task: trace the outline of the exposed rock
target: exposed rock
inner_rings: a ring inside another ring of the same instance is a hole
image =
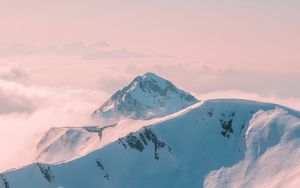
[[[51,170],[49,166],[45,167],[40,163],[36,163],[36,167],[37,165],[43,175],[47,181],[51,183],[54,182],[54,178],[55,179],[51,172]]]
[[[139,150],[138,151],[142,152],[145,148],[145,147],[149,146],[149,143],[152,143],[154,147],[154,158],[157,160],[159,160],[159,149],[164,148],[165,148],[166,144],[165,142],[159,140],[155,133],[149,128],[143,128],[145,129],[141,132],[137,134],[139,135],[137,136],[133,134],[132,133],[127,136],[124,138],[120,138],[119,140],[119,144],[122,144],[125,149],[126,149],[128,145],[131,149]],[[170,152],[172,151],[171,147],[168,146],[168,151]]]
[[[3,183],[4,188],[10,188],[8,181],[6,179],[2,173],[0,173],[0,178],[2,181],[2,185]]]
[[[96,161],[97,165],[103,173],[103,177],[107,180],[109,180],[109,176],[104,167],[102,163],[98,160]]]
[[[221,134],[225,137],[230,138],[230,135],[234,133],[233,126],[232,128],[233,119],[235,115],[235,112],[232,112],[227,115],[226,115],[223,113],[222,115],[221,113],[222,119],[220,119],[221,129],[222,127]]]

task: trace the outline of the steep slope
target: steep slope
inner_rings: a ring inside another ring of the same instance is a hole
[[[275,109],[277,110],[263,111],[258,112],[251,121],[245,136],[247,149],[243,160],[231,167],[223,168],[211,172],[208,176],[205,182],[205,187],[290,187],[300,187],[300,150],[299,146],[300,142],[300,120],[282,109]]]
[[[110,123],[114,123],[121,119],[127,118],[134,119],[149,119],[157,117],[162,117],[173,113],[183,109],[200,101],[188,93],[178,88],[169,81],[152,73],[147,73],[142,76],[136,77],[129,85],[118,91],[98,109],[93,113],[92,117],[99,117],[103,120]]]
[[[76,127],[62,127],[52,128],[47,131],[38,144],[36,150],[36,161],[44,163],[55,163],[63,161],[67,161],[75,159],[85,155],[123,137],[144,127],[152,124],[158,122],[177,116],[198,106],[202,104],[198,103],[190,107],[182,110],[178,112],[161,118],[157,118],[149,120],[133,120],[129,119],[125,120],[122,120],[118,123],[113,124],[105,126],[98,126]]]
[[[47,188],[66,187],[79,188],[86,187],[90,188],[103,187],[196,187],[235,187],[245,186],[250,187],[263,187],[267,185],[274,187],[285,184],[299,185],[300,183],[297,179],[300,166],[300,149],[296,147],[299,142],[300,116],[298,112],[271,104],[239,100],[214,100],[206,102],[200,106],[175,117],[141,129],[88,155],[73,161],[54,165],[40,164],[33,164],[20,169],[2,173],[0,177],[2,182],[1,187],[25,188],[40,187]],[[267,179],[262,175],[268,173]],[[282,151],[287,152],[282,155]]]
[[[99,148],[142,127],[148,123],[139,121],[134,122],[129,119],[138,120],[148,120],[169,115],[179,111],[198,102],[196,98],[183,90],[179,89],[170,82],[152,73],[146,73],[145,75],[139,76],[132,81],[132,83],[116,93],[97,110],[93,113],[93,117],[98,117],[108,126],[72,127],[60,127],[50,129],[43,137],[37,147],[36,154],[36,160],[40,162],[53,163],[75,159]],[[94,130],[90,131],[92,127]],[[103,136],[103,139],[99,138]]]

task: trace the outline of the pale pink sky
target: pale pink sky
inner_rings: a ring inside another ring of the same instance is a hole
[[[300,29],[300,15],[299,11],[300,3],[292,0],[282,1],[277,0],[271,1],[264,0],[244,1],[231,1],[227,3],[219,0],[205,1],[186,1],[170,0],[160,1],[156,0],[150,1],[141,1],[135,0],[125,1],[111,0],[113,1],[79,0],[74,1],[66,0],[40,1],[36,0],[21,1],[12,0],[10,1],[1,1],[0,13],[1,31],[0,41],[11,43],[24,43],[28,45],[34,44],[39,45],[60,44],[77,41],[91,43],[104,40],[117,48],[126,48],[152,54],[164,54],[175,57],[177,61],[196,63],[202,62],[235,64],[239,66],[250,67],[249,64],[255,64],[255,67],[262,63],[266,66],[274,64],[273,69],[288,69],[283,64],[297,65],[299,60],[299,46],[300,40],[298,36]]]
[[[300,3],[294,0],[280,1],[255,0],[251,1],[233,1],[225,2],[220,0],[202,1],[157,0],[149,1],[130,0],[130,1],[62,0],[45,1],[33,0],[23,1],[12,0],[0,2],[0,21],[1,25],[0,38],[0,61],[6,65],[18,62],[28,69],[40,68],[49,66],[51,56],[56,55],[57,60],[52,58],[51,63],[57,63],[61,65],[57,69],[70,66],[70,62],[82,62],[78,69],[95,70],[93,63],[97,62],[96,68],[101,69],[107,65],[114,66],[114,70],[118,68],[117,64],[133,64],[138,68],[147,65],[149,70],[156,70],[151,67],[166,66],[175,70],[180,65],[184,65],[185,69],[191,69],[182,72],[180,77],[176,72],[177,79],[170,75],[173,80],[180,82],[190,82],[184,78],[196,69],[210,69],[210,74],[201,72],[200,82],[188,87],[196,92],[202,92],[223,89],[239,89],[254,92],[261,92],[288,97],[300,97],[300,92],[295,82],[299,80],[300,66],[300,15],[299,11]],[[90,50],[88,46],[100,41],[108,46],[97,46],[102,50],[109,50],[109,54],[105,51],[99,55],[96,49]],[[67,82],[67,78],[62,78],[67,74],[53,76],[60,82]],[[130,73],[119,69],[118,71],[131,76],[144,71]],[[208,77],[217,77],[215,83],[210,80],[204,80]],[[279,85],[269,85],[271,80],[275,81]],[[38,65],[32,65],[26,61],[32,62],[36,60]],[[48,78],[52,75],[51,70],[47,70]],[[157,71],[169,77],[167,72]],[[88,54],[90,58],[79,58]],[[262,74],[265,78],[263,80],[259,79]],[[210,85],[203,85],[203,82]],[[77,70],[73,70],[75,75]]]
[[[299,85],[300,75],[300,1],[294,0],[233,0],[229,1],[215,0],[192,0],[188,1],[178,0],[154,0],[150,1],[132,0],[112,0],[108,1],[90,0],[53,0],[49,1],[31,0],[2,0],[0,4],[0,109],[0,148],[6,148],[7,155],[0,157],[0,170],[16,166],[14,157],[29,150],[28,146],[32,145],[34,135],[38,135],[51,126],[79,126],[87,121],[89,114],[114,92],[127,84],[137,75],[152,71],[172,81],[179,86],[202,98],[217,98],[228,97],[245,98],[275,102],[300,109],[300,89]],[[6,139],[15,138],[13,147]]]

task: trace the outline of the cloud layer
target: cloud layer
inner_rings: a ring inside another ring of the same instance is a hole
[[[60,45],[49,45],[41,47],[42,46],[33,45],[22,43],[0,43],[0,58],[19,57],[45,56],[73,56],[81,58],[85,60],[106,59],[135,59],[146,58],[151,57],[144,53],[134,51],[123,48],[119,49],[111,48],[109,44],[104,41],[94,43],[90,44],[86,44],[82,42],[77,42],[67,43]],[[162,57],[164,58],[168,56],[158,55],[151,55],[157,58]]]
[[[146,72],[154,72],[170,80],[176,85],[192,93],[201,99],[220,98],[240,98],[279,103],[293,108],[300,109],[300,91],[297,82],[297,75],[291,74],[282,74],[277,72],[261,70],[251,70],[226,64],[214,64],[207,62],[182,62],[169,58],[163,58],[123,49],[114,49],[101,42],[88,45],[77,42],[49,48],[47,53],[38,50],[21,57],[17,57],[21,54],[8,58],[0,58],[0,125],[1,129],[0,136],[0,147],[6,152],[0,156],[0,171],[9,168],[15,167],[30,162],[34,153],[36,143],[47,129],[54,126],[80,126],[94,124],[90,119],[90,114],[115,92],[130,83],[133,78]],[[95,53],[88,59],[82,57],[90,53]],[[22,154],[22,160],[18,158]]]

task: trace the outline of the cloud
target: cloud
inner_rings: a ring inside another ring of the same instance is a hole
[[[105,98],[106,94],[104,94],[100,91],[69,88],[70,87],[57,88],[41,86],[27,86],[11,81],[0,80],[0,134],[0,147],[3,152],[1,152],[0,163],[0,172],[4,170],[26,164],[32,162],[35,155],[35,147],[41,137],[50,127],[69,126],[77,126],[92,125],[95,123],[90,118],[91,113],[97,108],[99,103]],[[18,157],[22,154],[22,158]]]
[[[108,72],[102,72],[97,82],[98,87],[99,85],[99,90],[101,90],[108,93],[110,95],[121,89],[127,85],[132,81],[126,76],[123,75],[125,74],[118,73],[112,74]]]
[[[156,73],[168,79],[180,87],[196,95],[201,99],[218,98],[240,98],[278,103],[300,110],[300,99],[274,95],[263,93],[247,84],[243,77],[245,75],[249,80],[253,76],[258,77],[252,79],[256,82],[259,82],[259,73],[249,73],[243,75],[243,71],[235,69],[228,71],[228,67],[223,68],[202,64],[190,64],[167,62],[171,59],[164,59],[163,63],[157,62],[152,62],[152,58],[138,59],[129,59],[126,61],[112,60],[100,62],[96,61],[91,61],[84,63],[78,59],[73,64],[68,61],[58,61],[54,58],[49,60],[48,57],[43,59],[35,61],[30,60],[17,62],[11,61],[11,67],[8,66],[5,58],[0,69],[0,104],[4,104],[0,116],[0,148],[6,152],[1,153],[0,162],[0,170],[17,166],[32,159],[31,156],[34,151],[34,147],[44,132],[51,127],[76,126],[93,125],[89,118],[92,112],[97,108],[116,91],[127,85],[136,76],[151,71]],[[80,49],[81,43],[71,45],[71,47]],[[282,75],[278,75],[276,80],[280,79]],[[246,91],[242,88],[251,88]],[[18,158],[22,153],[22,159]],[[110,50],[108,47],[104,50]],[[289,88],[292,90],[298,88]]]
[[[25,90],[23,86],[19,84],[13,82],[0,80],[0,115],[12,113],[30,113],[34,111],[37,107],[39,102],[41,102],[40,97],[33,94],[31,94],[29,90]]]
[[[11,44],[7,43],[0,43],[0,58],[17,57],[39,56],[51,55],[62,56],[83,56],[84,54],[91,53],[95,51],[100,49],[109,47],[108,43],[104,41],[100,41],[95,43],[90,44],[86,44],[82,42],[75,42],[67,43],[60,45],[52,45],[44,46],[30,45],[22,43],[15,43]]]
[[[15,43],[11,44],[5,43],[0,43],[0,58],[17,57],[45,56],[63,56],[61,57],[68,56],[78,57],[84,60],[109,59],[114,59],[118,60],[123,59],[138,59],[151,57],[156,58],[170,58],[166,55],[148,55],[144,53],[139,52],[126,49],[125,48],[119,49],[110,48],[110,45],[104,41],[100,41],[95,43],[90,44],[86,44],[82,42],[75,42],[67,43],[60,45],[55,45],[41,46],[31,45],[20,43]]]
[[[38,47],[33,45],[29,45],[18,43],[10,44],[4,43],[0,43],[0,57],[3,58],[11,57],[16,56],[27,56],[34,55],[39,49]]]
[[[239,70],[235,68],[230,68],[222,70],[216,71],[213,73],[216,80],[210,83],[215,86],[210,90],[216,89],[216,85],[220,90],[233,89],[237,89],[246,91],[259,93],[267,95],[277,95],[283,97],[300,97],[300,89],[298,86],[299,74],[289,73],[275,73],[271,71],[269,72],[264,71],[244,70]]]
[[[42,54],[46,55],[51,54],[49,55],[68,56],[81,56],[87,53],[90,53],[100,49],[109,47],[109,44],[104,41],[101,41],[96,43],[90,44],[86,44],[82,42],[78,42],[66,43],[62,45],[51,45],[46,47],[40,48],[40,49],[39,53]]]
[[[171,80],[176,84],[192,92],[200,93],[221,90],[238,90],[268,95],[278,96],[284,98],[292,97],[296,98],[300,98],[300,87],[298,87],[299,74],[293,73],[283,73],[273,72],[271,67],[269,71],[260,70],[242,69],[240,67],[224,66],[215,66],[214,64],[202,63],[197,64],[181,63],[156,63],[158,64],[140,65],[142,66],[137,65],[138,72],[153,71]]]
[[[27,77],[27,72],[25,71],[26,70],[21,68],[15,67],[0,66],[0,79],[5,80],[17,80]]]
[[[239,90],[220,90],[216,91],[203,93],[198,93],[197,96],[200,100],[219,99],[241,99],[258,101],[278,104],[295,109],[299,111],[300,111],[300,98],[294,98],[290,97],[286,98],[276,96],[268,95],[262,95],[257,93],[251,92],[247,92]]]
[[[104,41],[100,41],[95,43],[87,44],[80,42],[75,42],[67,43],[60,45],[50,45],[44,46],[30,45],[22,43],[15,43],[11,44],[7,43],[0,43],[0,58],[18,57],[47,56],[53,56],[66,57],[64,56],[77,57],[85,60],[106,59],[114,59],[118,60],[123,59],[138,59],[151,57],[154,58],[170,58],[166,55],[148,55],[144,53],[130,50],[126,49],[127,48],[117,49],[111,48],[109,44]]]
[[[83,56],[82,59],[90,60],[97,59],[135,59],[146,58],[150,56],[143,53],[132,51],[125,49],[119,49],[117,50],[100,50],[89,53]]]
[[[89,46],[91,48],[106,48],[110,46],[107,42],[103,41],[98,42],[94,43]]]

